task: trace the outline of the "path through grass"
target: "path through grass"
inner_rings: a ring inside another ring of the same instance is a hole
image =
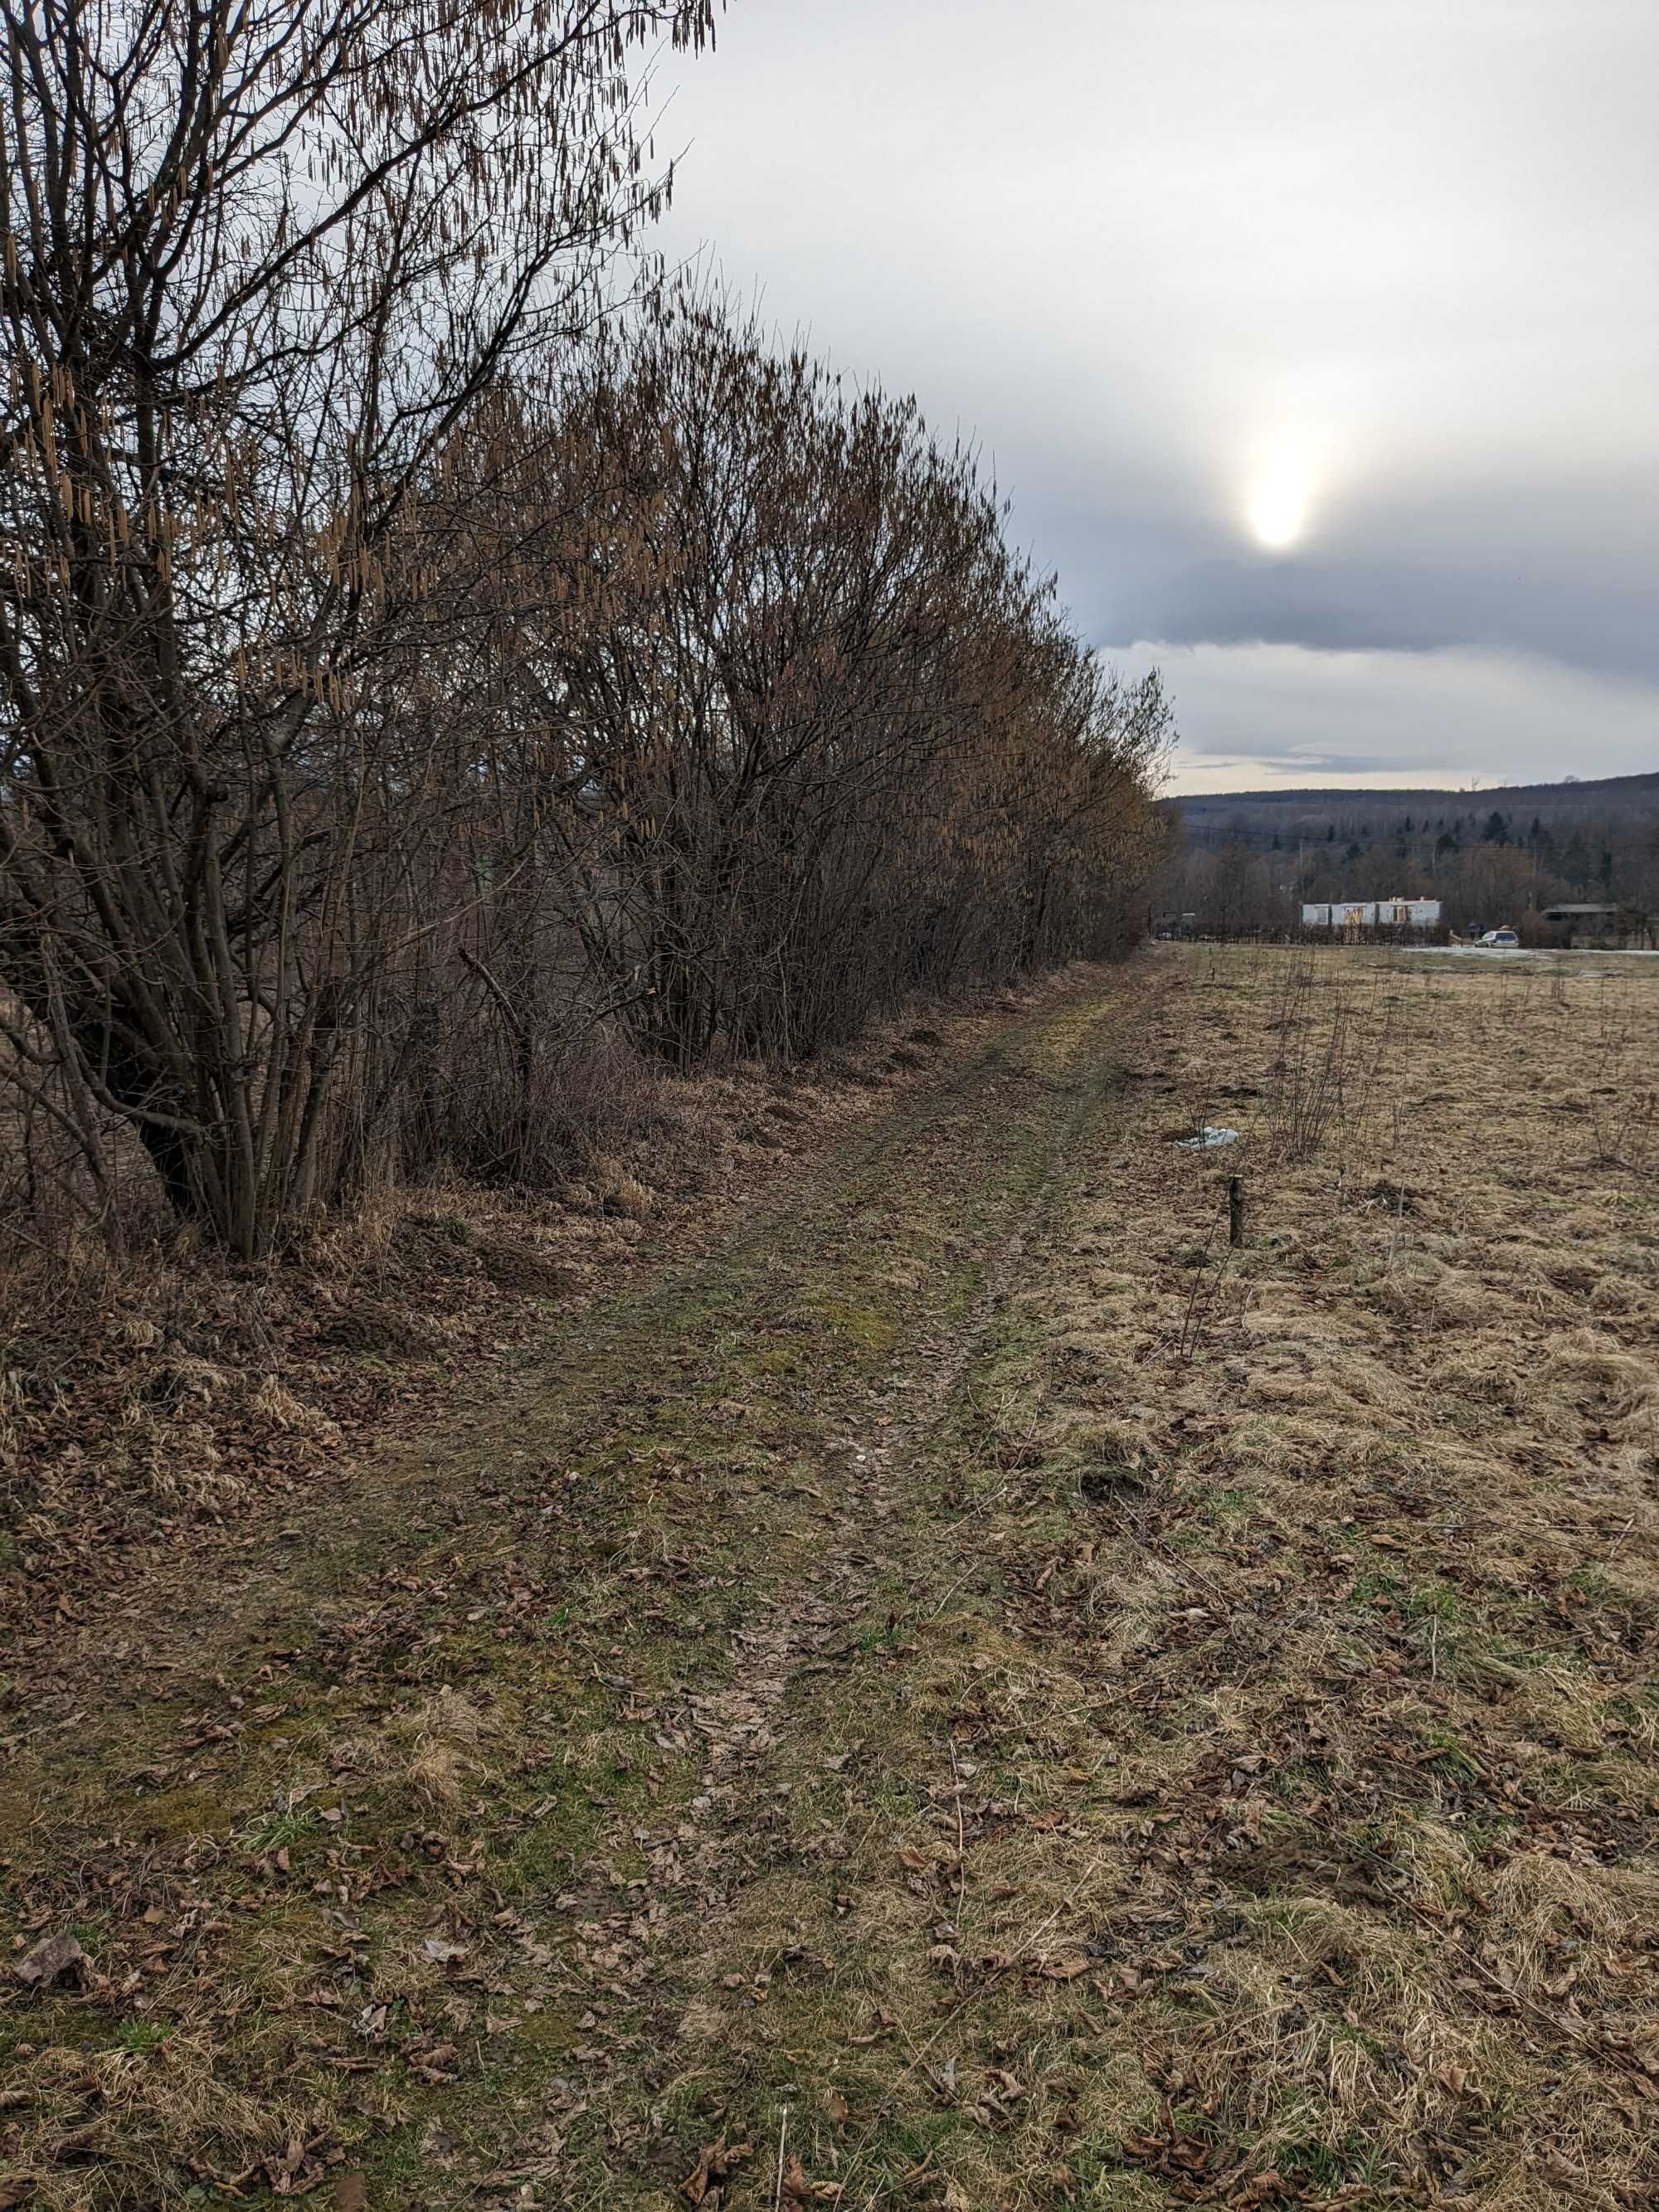
[[[19,1732],[2,1844],[20,1945],[70,1930],[90,1965],[3,2012],[14,2202],[63,2206],[272,2201],[307,2190],[371,2207],[767,2205],[1649,2204],[1659,2190],[1654,1487],[1659,1397],[1659,1209],[1635,1147],[1656,1049],[1659,984],[1557,989],[1337,954],[1289,998],[1277,957],[1193,951],[995,1028],[706,1259],[593,1314],[501,1403],[367,1478],[271,1556],[258,1609],[184,1600],[171,1662],[110,1706]],[[1291,1144],[1285,1087],[1341,1027],[1352,1066],[1317,1140]],[[1225,1249],[1225,1173],[1250,1191],[1247,1248]],[[1224,1153],[1172,1144],[1195,1115],[1243,1132]]]

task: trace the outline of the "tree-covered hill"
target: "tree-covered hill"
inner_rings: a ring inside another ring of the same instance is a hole
[[[1183,832],[1167,888],[1168,906],[1227,926],[1268,925],[1285,919],[1302,898],[1439,896],[1455,927],[1514,920],[1560,901],[1614,903],[1649,914],[1659,909],[1659,772],[1623,777],[1464,789],[1301,789],[1189,796],[1162,802]]]
[[[1482,832],[1497,814],[1511,836],[1527,835],[1534,818],[1553,832],[1607,817],[1659,822],[1659,771],[1635,775],[1458,790],[1447,788],[1370,789],[1305,788],[1183,797],[1164,804],[1180,816],[1190,843],[1241,842],[1258,850],[1291,839],[1332,842],[1369,834],[1373,842],[1380,831],[1410,836],[1425,826]]]

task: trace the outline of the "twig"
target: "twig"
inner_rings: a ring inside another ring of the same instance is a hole
[[[965,1837],[962,1800],[963,1786],[953,1737],[946,1735],[952,1771],[957,1843],[957,1918],[960,1923],[965,1906]]]

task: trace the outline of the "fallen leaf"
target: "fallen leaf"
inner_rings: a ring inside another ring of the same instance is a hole
[[[1091,1961],[1085,1957],[1073,1957],[1066,1959],[1048,1960],[1040,1967],[1043,1978],[1057,1980],[1068,1980],[1087,1973],[1091,1967]]]
[[[781,2197],[798,2203],[835,2203],[843,2195],[843,2185],[838,2182],[812,2180],[805,2174],[799,2154],[791,2154],[782,2176],[780,2192]]]
[[[735,2166],[752,2155],[753,2145],[746,2142],[729,2147],[723,2140],[702,2148],[696,2169],[682,2185],[683,2191],[694,2206],[702,2204],[712,2187],[724,2183]]]
[[[83,1977],[91,1962],[77,1941],[70,1935],[63,1934],[41,1939],[15,1965],[15,1973],[28,1986],[46,1987],[68,1972]]]

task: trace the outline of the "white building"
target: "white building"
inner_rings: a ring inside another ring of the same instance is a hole
[[[1439,900],[1396,897],[1381,900],[1342,900],[1328,902],[1304,902],[1300,912],[1303,927],[1335,930],[1382,927],[1436,927],[1441,923],[1443,908]]]

